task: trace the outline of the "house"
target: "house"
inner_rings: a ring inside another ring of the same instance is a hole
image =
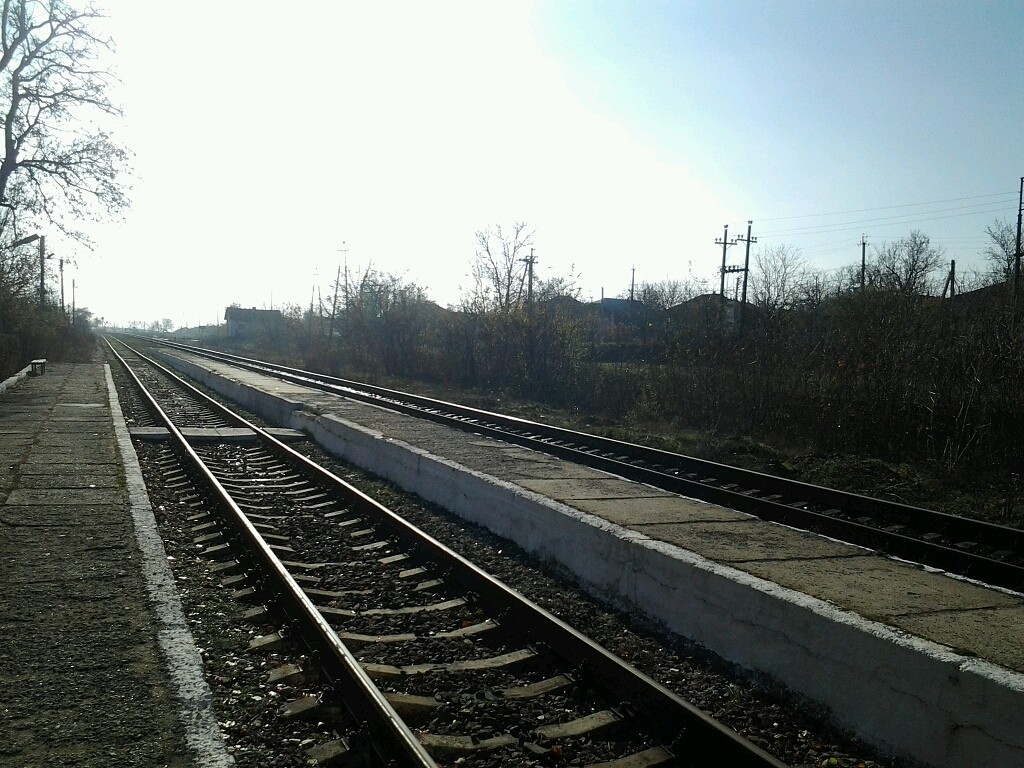
[[[226,307],[224,319],[227,327],[227,337],[232,338],[251,338],[269,332],[273,332],[279,329],[283,323],[282,313],[278,310],[247,309],[235,306]]]

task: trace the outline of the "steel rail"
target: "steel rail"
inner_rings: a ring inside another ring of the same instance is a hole
[[[199,390],[160,364],[141,356],[206,401],[208,405],[221,409],[255,433],[264,446],[280,457],[300,465],[331,487],[360,513],[377,519],[426,560],[436,563],[466,589],[477,594],[502,614],[504,624],[518,628],[524,628],[530,637],[542,642],[573,665],[582,665],[610,691],[646,712],[653,732],[668,745],[672,745],[676,755],[711,766],[725,764],[742,768],[786,768],[783,763],[578,631],[361,491]]]
[[[367,384],[198,347],[159,340],[161,344],[313,388],[383,406],[404,413],[515,443],[684,495],[698,498],[775,522],[809,530],[1008,589],[1024,589],[1024,565],[994,558],[903,533],[900,527],[916,527],[923,532],[942,531],[953,541],[977,541],[1024,558],[1024,531],[1010,527],[742,469],[702,459],[620,441]],[[856,518],[884,517],[885,527],[866,524]],[[630,454],[643,462],[642,466],[628,460]]]
[[[318,658],[318,664],[339,695],[339,699],[357,722],[366,723],[372,734],[369,745],[375,752],[382,765],[398,765],[413,768],[438,768],[436,763],[363,669],[244,513],[187,441],[129,365],[107,340],[108,346],[124,368],[205,484],[215,497],[225,519],[235,533],[239,543],[258,568],[261,585],[277,599],[279,610],[302,632],[301,636]],[[237,423],[258,429],[190,385],[192,389]],[[180,377],[129,347],[131,351],[179,381]]]

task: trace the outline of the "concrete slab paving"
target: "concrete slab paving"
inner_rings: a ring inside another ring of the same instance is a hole
[[[40,446],[34,443],[33,448],[25,460],[32,464],[55,465],[68,464],[70,458],[63,448],[74,449],[76,445],[73,441],[64,446]],[[119,454],[112,448],[108,446],[92,451],[83,451],[79,453],[83,461],[115,465],[119,464]],[[75,463],[72,458],[70,463]]]
[[[42,504],[30,505],[0,505],[0,521],[10,527],[56,527],[63,528],[90,525],[114,525],[123,523],[123,508],[105,503],[90,505],[75,505],[74,515],[69,515],[69,507]]]
[[[669,498],[678,499],[677,495],[634,483],[613,478],[605,474],[590,478],[543,478],[523,477],[516,483],[523,487],[561,501],[601,500]]]
[[[625,527],[635,527],[639,530],[652,524],[674,524],[696,522],[746,522],[752,519],[749,515],[715,505],[682,497],[635,496],[612,499],[572,499],[571,506]]]
[[[178,768],[229,765],[219,734],[207,742],[220,749],[197,750],[192,734],[198,721],[195,710],[179,714],[177,692],[172,683],[181,673],[160,655],[166,633],[152,608],[146,579],[158,570],[151,566],[144,573],[123,454],[131,451],[130,441],[118,441],[105,368],[102,364],[51,364],[43,376],[23,377],[0,392],[0,556],[0,696],[6,724],[2,759],[25,765],[58,762],[138,766],[163,765]],[[117,733],[132,735],[115,742],[101,724],[116,724]],[[73,744],[74,758],[60,758]],[[186,626],[179,609],[175,623]]]
[[[47,557],[45,552],[38,555],[24,558],[30,569],[4,575],[6,582],[10,587],[31,586],[27,593],[38,596],[45,593],[55,600],[63,602],[70,600],[77,602],[86,600],[91,601],[93,590],[88,587],[89,583],[104,584],[104,594],[109,594],[107,587],[127,578],[128,574],[121,565],[107,564],[89,564],[82,562],[65,563],[57,556]],[[51,591],[40,587],[47,582],[53,582],[57,587]],[[74,554],[74,548],[60,548]],[[78,552],[81,556],[87,553]],[[75,626],[73,622],[68,626]]]
[[[608,478],[606,473],[601,472],[577,465],[578,470],[566,473],[564,462],[560,464],[541,462],[532,462],[528,464],[510,467],[507,477],[516,481],[525,480],[564,479],[581,480],[593,479],[595,480]]]
[[[989,607],[1021,605],[1020,596],[984,587],[873,554],[834,560],[751,561],[744,563],[743,570],[763,578],[770,578],[773,582],[849,609],[868,619],[884,621],[896,616],[936,610],[970,610]],[[984,656],[993,644],[978,637],[973,644],[979,651],[975,655]]]
[[[76,454],[90,457],[94,460],[105,460],[116,461],[118,457],[116,450],[103,436],[93,431],[81,430],[75,428],[64,431],[50,431],[36,437],[34,444],[44,455],[52,452],[47,449],[67,447],[79,449]]]
[[[117,486],[97,487],[86,487],[30,488],[22,487],[12,490],[8,496],[5,506],[8,509],[21,506],[58,506],[99,505],[110,504],[110,489]]]
[[[699,546],[703,555],[717,562],[737,564],[758,560],[765,561],[785,560],[798,561],[806,559],[855,557],[863,554],[862,550],[812,534],[778,525],[765,525],[760,521],[748,517],[744,520],[712,521],[687,521],[685,525],[660,523],[635,523],[629,526],[656,539],[688,549]]]
[[[68,419],[64,420],[51,420],[49,429],[43,436],[48,439],[55,437],[65,438],[75,436],[92,439],[100,439],[109,427],[92,419],[87,420]]]
[[[115,464],[98,465],[109,470],[104,472],[94,471],[83,471],[79,466],[71,464],[50,464],[54,471],[50,473],[27,473],[23,472],[18,481],[18,486],[25,489],[58,488],[116,488],[124,485],[119,466]]]
[[[961,608],[912,614],[890,615],[887,620],[898,628],[916,636],[928,637],[965,655],[972,655],[970,648],[974,646],[976,638],[994,626],[1015,625],[1024,630],[1024,607],[1018,604],[1008,604],[999,607],[966,609]],[[984,656],[987,660],[1011,669],[1024,669],[1024,642],[1015,644],[997,643],[990,647]]]
[[[87,477],[92,474],[103,475],[111,472],[114,476],[123,478],[123,467],[121,461],[95,461],[91,460],[75,461],[69,461],[69,456],[58,454],[50,454],[45,457],[30,457],[18,466],[22,476],[35,475],[55,476],[70,472],[77,472]]]

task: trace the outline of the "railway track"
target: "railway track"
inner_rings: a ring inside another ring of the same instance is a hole
[[[173,373],[132,350],[130,361],[110,347],[143,395],[137,404],[151,416],[135,419],[162,426],[173,440],[161,460],[165,483],[193,524],[196,544],[237,598],[255,603],[248,617],[269,629],[252,643],[255,651],[299,645],[298,661],[272,670],[270,680],[300,683],[298,695],[281,705],[288,717],[332,718],[339,738],[310,745],[310,756],[320,760],[370,760],[371,764],[431,766],[447,761],[465,765],[523,765],[529,761],[622,768],[662,765],[783,766],[774,758],[324,468],[177,378]],[[198,431],[246,429],[252,440],[226,442]]]
[[[192,346],[161,341],[166,346],[353,399],[374,403],[408,414],[524,446],[667,490],[852,543],[993,585],[1016,590],[1024,589],[1024,531],[891,501],[836,490],[629,443],[348,380]]]

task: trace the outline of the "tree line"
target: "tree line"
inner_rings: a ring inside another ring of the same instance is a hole
[[[300,352],[301,363],[337,373],[374,379],[403,378],[460,388],[489,390],[634,423],[750,436],[831,453],[865,454],[885,459],[927,461],[943,472],[998,471],[1008,477],[1020,471],[1024,410],[1016,394],[1024,383],[1022,326],[1006,281],[1014,263],[1003,224],[990,226],[989,268],[969,277],[953,299],[940,297],[945,255],[920,231],[875,247],[864,263],[829,272],[812,269],[793,247],[779,246],[756,253],[750,277],[750,302],[741,328],[736,300],[708,292],[708,281],[694,277],[639,284],[630,297],[586,305],[574,275],[530,282],[528,260],[534,234],[524,225],[480,230],[471,271],[472,282],[459,306],[445,309],[431,303],[422,287],[373,268],[339,277],[328,300],[287,310],[289,321],[277,338],[282,348]]]
[[[8,375],[36,355],[56,357],[88,353],[87,311],[75,312],[65,304],[61,295],[49,287],[56,266],[45,246],[46,233],[59,233],[74,241],[89,243],[77,223],[85,219],[117,214],[127,206],[124,178],[130,156],[105,127],[122,114],[107,94],[116,77],[100,63],[104,54],[112,50],[112,41],[97,30],[103,15],[92,6],[76,7],[65,0],[9,0],[0,7],[0,123],[3,134],[3,155],[0,161],[0,371]]]

